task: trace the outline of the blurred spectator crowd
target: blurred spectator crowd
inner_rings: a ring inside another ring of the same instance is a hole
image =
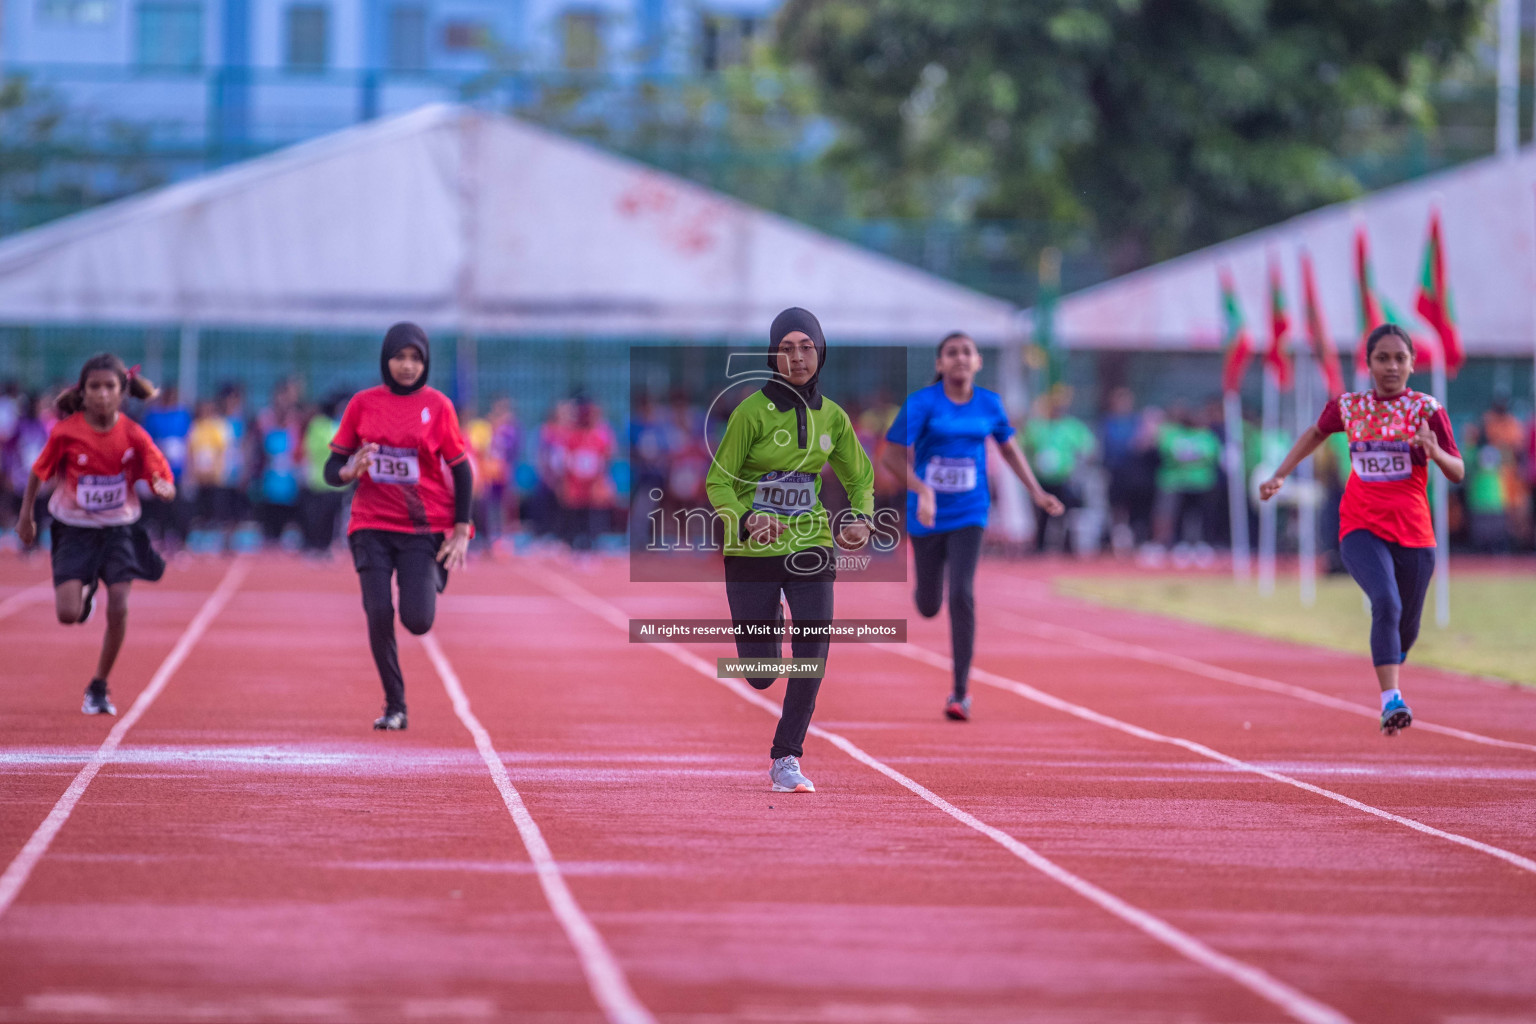
[[[705,476],[729,408],[706,410],[686,394],[633,396],[622,445],[601,405],[581,393],[553,402],[537,429],[525,430],[509,398],[494,398],[483,411],[460,410],[476,473],[476,546],[497,551],[512,542],[585,551],[624,544],[623,535],[658,507],[670,515],[706,507]],[[1024,515],[1034,525],[1020,537],[1004,538],[994,523],[994,542],[1023,550],[1061,550],[1086,555],[1106,550],[1152,563],[1200,564],[1231,543],[1221,401],[1142,406],[1128,388],[1113,389],[1096,419],[1072,415],[1072,391],[1060,385],[1038,397],[1018,436],[1042,485],[1066,503],[1068,515],[1058,520]],[[176,502],[145,502],[147,525],[166,550],[228,551],[280,546],[328,556],[344,529],[348,493],[326,485],[321,470],[349,393],[335,393],[307,402],[297,379],[280,381],[254,411],[241,384],[232,381],[189,408],[169,386],[152,403],[128,407],[164,451],[178,480]],[[1490,554],[1536,549],[1536,428],[1511,413],[1506,399],[1498,397],[1478,415],[1452,410],[1468,471],[1465,482],[1452,490],[1451,520],[1454,545]],[[0,385],[0,524],[7,547],[17,545],[13,527],[28,474],[54,423],[53,391],[35,392],[8,381]],[[901,508],[905,482],[884,470],[877,449],[899,406],[894,396],[878,393],[843,403],[874,462],[876,506]],[[1334,435],[1313,460],[1319,515],[1317,546],[1336,569],[1337,505],[1349,467],[1342,435]],[[1250,517],[1257,517],[1256,484],[1280,461],[1295,435],[1294,426],[1267,434],[1249,422],[1242,437]],[[1296,550],[1299,524],[1293,505],[1281,507],[1281,550]],[[847,500],[829,472],[822,493],[834,512]],[[992,467],[994,481],[1008,475],[1000,462]],[[1296,496],[1302,486],[1295,479],[1282,495]]]

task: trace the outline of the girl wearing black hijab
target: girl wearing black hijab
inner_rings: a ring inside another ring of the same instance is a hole
[[[444,589],[449,571],[463,564],[471,533],[472,472],[454,406],[443,393],[426,386],[430,356],[428,338],[418,325],[401,322],[388,329],[379,359],[383,384],[358,393],[346,407],[323,474],[334,487],[357,480],[347,534],[360,580],[371,648],[386,696],[384,714],[374,722],[374,729],[395,730],[407,728],[406,704],[395,639],[391,579],[398,573],[401,623],[414,635],[424,635],[433,625],[436,595]]]
[[[779,596],[786,598],[797,632],[791,644],[794,658],[826,659],[835,575],[833,526],[820,499],[821,471],[829,462],[847,492],[851,514],[837,526],[837,541],[854,550],[868,541],[873,504],[873,468],[845,411],[819,392],[819,375],[827,347],[819,323],[811,313],[797,307],[780,312],[770,328],[767,364],[772,378],[733,410],[705,480],[708,497],[725,524],[725,577],[739,658],[778,658],[779,639],[753,637],[746,628],[784,625]],[[771,749],[770,781],[775,792],[815,792],[799,765],[821,677],[791,676]],[[746,681],[758,690],[769,688],[777,676],[748,677]]]

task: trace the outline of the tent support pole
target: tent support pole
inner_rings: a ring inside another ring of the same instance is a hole
[[[1250,555],[1243,461],[1241,395],[1235,391],[1224,392],[1223,401],[1225,420],[1225,462],[1228,480],[1228,492],[1233,575],[1236,583],[1242,585],[1248,582],[1250,574]]]
[[[1448,627],[1450,620],[1450,581],[1449,520],[1448,509],[1449,483],[1443,472],[1431,472],[1436,498],[1433,509],[1434,528],[1436,540],[1436,623],[1441,628]],[[1442,407],[1446,407],[1447,380],[1445,364],[1442,351],[1434,360],[1432,368],[1432,387],[1434,395]]]
[[[191,409],[197,397],[197,380],[199,365],[200,331],[196,323],[182,323],[180,332],[179,345],[178,385],[179,402]]]

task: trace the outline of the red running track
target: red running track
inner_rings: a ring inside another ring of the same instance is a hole
[[[44,562],[0,561],[0,808],[0,1021],[692,1021],[935,1022],[1534,1021],[1536,1006],[1536,694],[1410,666],[1404,684],[1421,718],[1462,734],[1415,729],[1384,741],[1370,717],[1373,682],[1363,659],[1055,599],[1038,567],[982,566],[975,721],[943,722],[948,623],[917,618],[902,585],[841,585],[839,617],[908,617],[911,646],[835,645],[804,764],[820,790],[813,797],[770,794],[765,773],[772,721],[745,687],[711,678],[720,645],[628,645],[626,616],[725,617],[720,585],[629,585],[622,560],[579,569],[560,561],[480,562],[454,578],[428,645],[401,636],[412,727],[401,735],[368,730],[380,702],[352,571],[276,558],[177,564],[160,585],[136,587],[128,644],[113,683],[120,719],[85,718],[76,710],[101,628],[54,625]],[[44,850],[36,838],[52,812],[57,830]],[[98,752],[114,726],[121,742],[104,761]],[[153,702],[127,715],[154,680]]]

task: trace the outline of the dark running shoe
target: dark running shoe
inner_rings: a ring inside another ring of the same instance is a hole
[[[77,623],[84,624],[90,619],[94,608],[94,598],[97,592],[99,584],[99,576],[97,580],[93,580],[85,590],[83,596],[83,604],[82,611]]]
[[[407,726],[407,717],[404,711],[388,712],[374,721],[373,726],[374,730],[405,730]]]
[[[1381,716],[1381,732],[1386,736],[1391,737],[1412,724],[1413,717],[1410,709],[1401,698],[1394,698],[1383,710]]]
[[[92,715],[99,714],[116,715],[116,709],[110,700],[106,680],[93,679],[86,689],[81,709],[83,714]]]
[[[952,693],[945,704],[944,713],[948,719],[958,721],[970,721],[971,697],[958,698]]]

